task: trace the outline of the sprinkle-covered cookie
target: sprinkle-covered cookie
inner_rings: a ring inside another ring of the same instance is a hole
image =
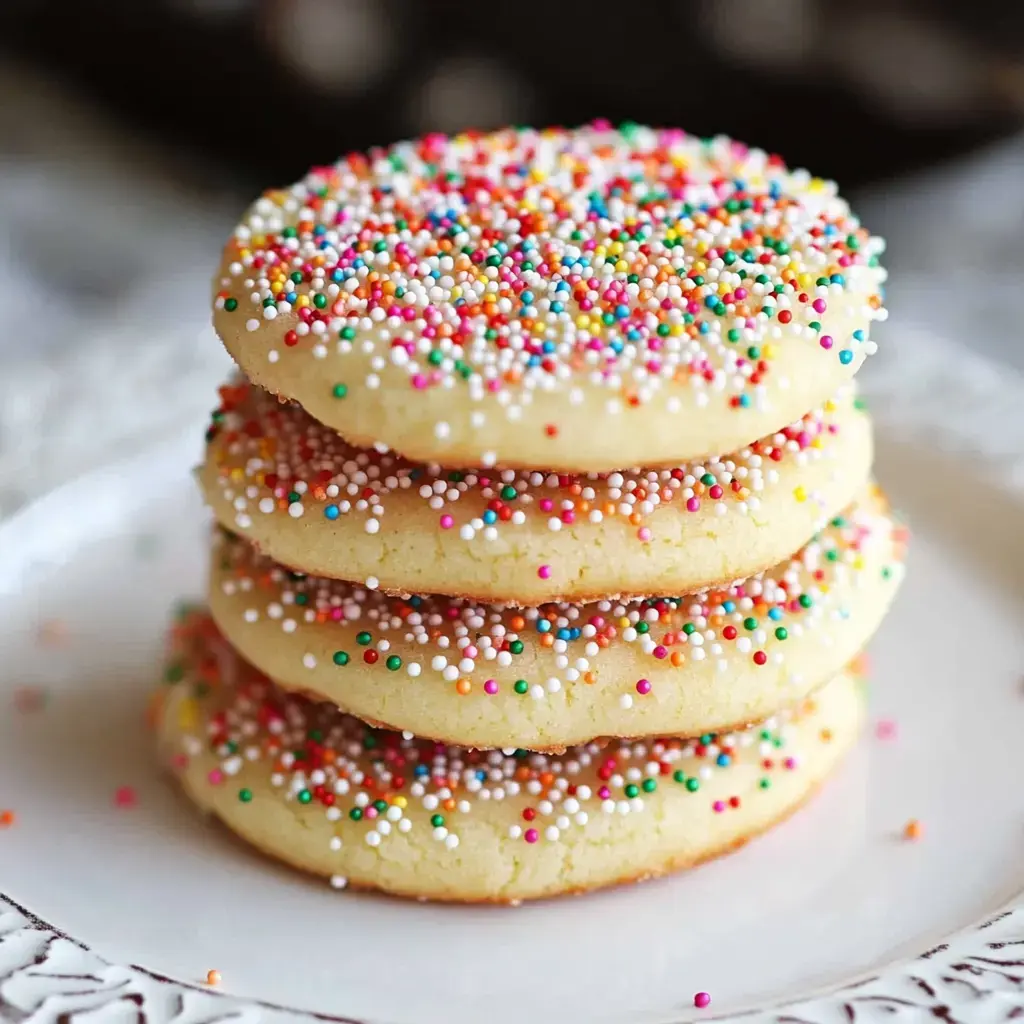
[[[252,206],[226,246],[214,284],[215,330],[250,379],[299,403],[352,443],[368,447],[378,442],[410,458],[456,467],[501,465],[546,470],[615,472],[623,467],[669,465],[741,448],[820,407],[874,350],[871,323],[883,318],[881,241],[868,233],[830,183],[725,138],[699,139],[678,131],[598,123],[579,130],[510,129],[490,134],[436,135],[344,158],[288,188],[268,192]]]
[[[830,772],[856,739],[864,713],[858,683],[846,673],[791,711],[743,731],[694,738],[584,744],[554,757],[518,749],[474,751],[370,727],[326,705],[281,692],[236,655],[201,611],[179,621],[166,686],[158,693],[153,710],[162,755],[193,801],[259,849],[298,868],[329,878],[334,887],[367,887],[413,897],[458,901],[511,902],[591,889],[681,869],[736,848],[795,810]]]
[[[209,597],[211,611],[223,633],[249,661],[285,688],[306,692],[377,724],[467,746],[556,749],[597,736],[691,735],[753,722],[804,696],[834,676],[869,640],[885,613],[901,579],[902,534],[875,497],[867,495],[796,554],[769,571],[725,588],[683,597],[599,601],[587,604],[549,603],[527,608],[503,607],[455,598],[389,595],[365,587],[292,572],[259,555],[248,542],[220,533],[214,541]]]
[[[785,429],[733,453],[674,467],[626,470],[609,474],[577,474],[505,469],[452,470],[408,461],[388,451],[354,448],[293,403],[284,403],[245,381],[224,386],[209,430],[206,460],[198,475],[205,497],[223,526],[252,540],[263,553],[286,565],[319,575],[366,582],[386,590],[451,594],[527,605],[550,599],[585,600],[617,594],[674,595],[745,577],[772,566],[801,546],[822,523],[848,505],[868,481],[872,453],[871,424],[850,387]]]

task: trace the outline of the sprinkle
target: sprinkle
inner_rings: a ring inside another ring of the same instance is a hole
[[[897,721],[889,719],[882,719],[877,722],[875,732],[877,738],[881,740],[896,740],[898,731]]]
[[[222,980],[221,972],[215,969],[212,969],[208,971],[206,978],[206,984],[210,986],[216,986],[220,984]]]
[[[911,819],[905,826],[903,830],[903,838],[909,841],[917,841],[923,837],[923,825],[916,819]]]
[[[28,714],[40,712],[45,708],[48,697],[47,691],[41,687],[35,686],[23,686],[15,689],[13,695],[13,703],[16,711],[23,714]]]
[[[538,577],[545,580],[550,578],[552,573],[551,567],[545,564],[540,566],[537,571]]]
[[[69,636],[69,628],[65,621],[58,619],[52,619],[41,623],[38,634],[38,640],[41,646],[48,647],[61,647],[67,643]]]
[[[709,1006],[711,1002],[711,998],[710,994],[704,991],[702,991],[695,994],[694,999],[694,1006],[700,1009],[703,1009]]]
[[[116,789],[114,796],[114,800],[115,806],[125,809],[134,807],[137,803],[137,792],[132,786],[121,786]]]
[[[15,813],[11,810],[0,811],[0,827],[12,827],[16,819]]]

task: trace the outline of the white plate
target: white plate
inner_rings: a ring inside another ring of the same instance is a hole
[[[513,908],[452,908],[334,891],[257,856],[193,811],[155,767],[143,721],[147,692],[156,681],[164,627],[175,600],[200,593],[206,520],[186,474],[196,454],[194,433],[52,494],[0,529],[0,807],[16,813],[15,823],[0,831],[0,1017],[44,1022],[74,1009],[97,1008],[89,1021],[241,1018],[267,1020],[340,1018],[399,1024],[685,1020],[751,1010],[803,1020],[842,1020],[946,1006],[981,1021],[1024,1005],[1024,909],[997,915],[1024,888],[1024,691],[1024,613],[1021,511],[1005,494],[969,473],[969,463],[883,443],[878,474],[913,525],[909,578],[875,645],[872,721],[894,720],[898,736],[880,739],[874,726],[845,770],[803,814],[732,857],[671,879],[582,898]],[[909,818],[923,823],[920,842],[900,838]],[[210,968],[224,978],[216,993],[202,985]],[[711,992],[711,1010],[693,1009],[697,991]],[[135,806],[117,806],[120,787],[131,787]],[[34,686],[46,691],[45,707],[31,709]]]

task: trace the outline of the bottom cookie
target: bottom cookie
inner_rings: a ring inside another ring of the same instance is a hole
[[[570,748],[558,756],[518,751],[474,751],[373,728],[331,706],[282,692],[236,654],[203,611],[185,613],[175,628],[168,687],[159,692],[153,709],[160,750],[192,800],[257,848],[300,869],[328,877],[334,885],[378,889],[403,896],[452,901],[511,902],[589,890],[679,870],[737,848],[794,811],[829,774],[856,739],[865,713],[858,679],[845,672],[800,706],[745,730],[690,740],[598,741]]]

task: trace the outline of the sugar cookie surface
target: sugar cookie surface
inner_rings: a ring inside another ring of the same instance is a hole
[[[787,425],[828,400],[874,349],[869,327],[882,317],[880,239],[870,236],[830,183],[725,138],[702,140],[679,131],[597,124],[577,130],[516,130],[423,139],[344,158],[285,189],[269,191],[251,207],[227,244],[214,283],[214,328],[247,376],[270,391],[299,401],[311,414],[364,448],[379,442],[409,458],[453,466],[505,465],[553,470],[613,472],[627,466],[674,464],[740,448]]]
[[[835,675],[871,639],[902,579],[902,533],[873,495],[832,522],[799,553],[765,573],[727,588],[684,597],[504,608],[465,600],[427,596],[391,596],[359,586],[291,572],[258,555],[249,543],[220,533],[214,543],[208,604],[220,628],[243,656],[285,688],[310,693],[374,723],[468,746],[555,749],[598,736],[690,735],[758,720],[809,693]]]
[[[352,447],[293,403],[283,403],[256,386],[236,381],[224,387],[210,427],[206,459],[198,476],[205,496],[222,525],[254,541],[262,552],[295,569],[360,582],[374,578],[382,589],[468,596],[482,600],[531,604],[550,599],[585,600],[614,594],[673,595],[748,576],[775,564],[802,545],[822,522],[848,505],[868,480],[872,453],[871,427],[851,386],[796,423],[737,452],[671,468],[627,470],[610,474],[566,474],[494,469],[462,471],[410,462],[390,452]]]
[[[522,751],[472,751],[371,728],[327,705],[283,694],[236,655],[201,611],[179,621],[169,674],[175,681],[158,692],[154,712],[161,754],[192,800],[255,847],[298,868],[329,878],[333,885],[375,888],[406,896],[459,901],[517,901],[591,889],[681,869],[736,848],[796,809],[831,771],[856,739],[864,713],[858,682],[845,673],[793,711],[741,732],[639,742],[587,743],[556,757]]]

